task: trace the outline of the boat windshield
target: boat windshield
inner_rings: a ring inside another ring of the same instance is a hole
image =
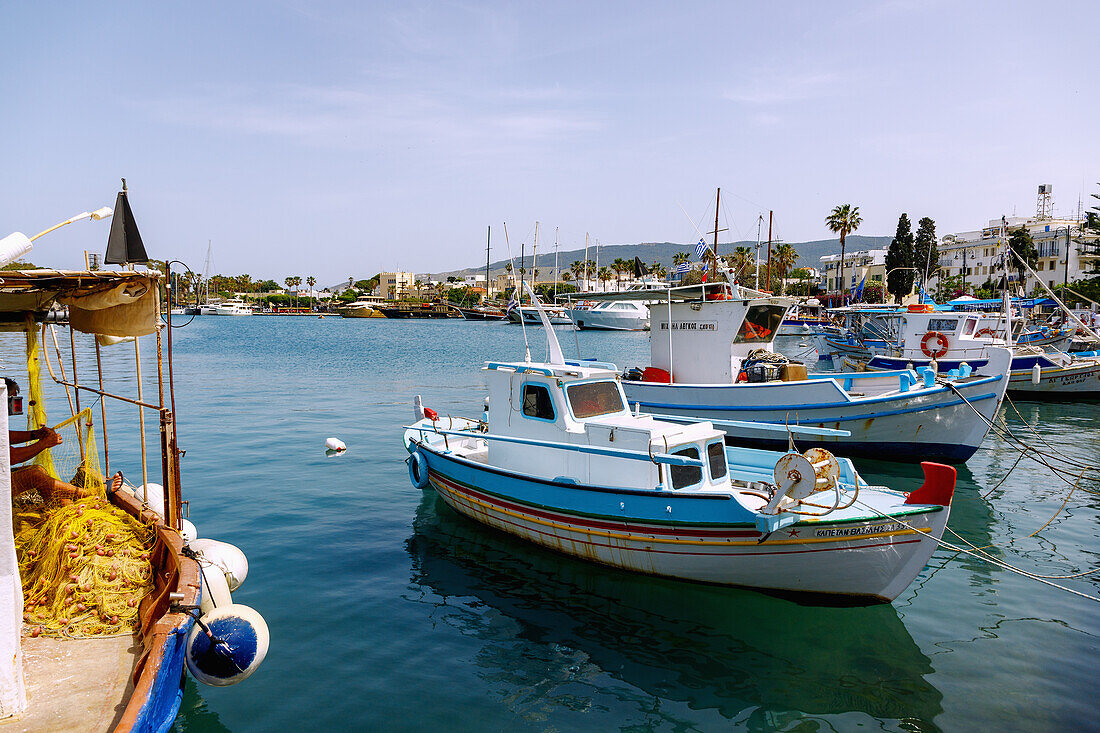
[[[702,480],[702,471],[700,467],[694,466],[687,466],[669,465],[673,489],[680,489],[700,483]],[[699,451],[697,447],[692,446],[673,452],[673,455],[699,460]]]
[[[580,419],[616,413],[623,411],[624,407],[620,391],[617,384],[612,381],[599,381],[575,384],[567,387],[566,392],[568,401],[574,416]]]
[[[779,305],[754,305],[749,308],[738,333],[733,343],[766,343],[772,341],[786,311],[786,307]]]

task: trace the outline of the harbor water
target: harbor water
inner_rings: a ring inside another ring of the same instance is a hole
[[[207,688],[188,680],[175,731],[484,730],[1007,730],[1052,731],[1095,729],[1094,691],[1100,656],[1100,604],[940,548],[913,585],[892,604],[852,607],[817,605],[755,592],[641,576],[564,557],[475,524],[409,483],[401,437],[417,394],[442,415],[479,415],[484,395],[482,362],[523,357],[523,329],[498,323],[271,317],[233,318],[201,317],[172,332],[184,495],[200,535],[234,543],[249,556],[249,577],[233,598],[262,612],[272,632],[268,659],[254,676],[235,688]],[[1083,483],[1059,513],[1070,487],[1047,468],[1019,454],[993,435],[960,470],[949,529],[1009,564],[1043,576],[1071,576],[1100,565],[1100,501],[1097,482]],[[1005,425],[1029,444],[1092,463],[1100,461],[1100,405],[1019,403],[1002,409]],[[648,363],[648,333],[575,333],[558,330],[564,351],[632,366]],[[112,405],[108,418],[112,468],[140,481],[138,453],[121,443],[137,424]],[[865,479],[907,491],[921,484],[920,467],[857,460]],[[1052,581],[1091,596],[1100,595],[1099,574]],[[64,392],[50,388],[51,419],[67,416]],[[545,356],[545,338],[536,328],[526,331],[534,358]],[[348,444],[346,454],[326,457],[323,441],[333,435]],[[104,348],[106,363],[133,357],[132,345]],[[78,345],[83,381],[95,356]],[[791,355],[807,349],[791,338],[780,346]],[[4,362],[19,364],[19,353],[6,350]]]

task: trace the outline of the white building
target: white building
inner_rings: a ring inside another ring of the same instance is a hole
[[[821,268],[818,274],[818,285],[826,293],[848,292],[866,278],[865,287],[882,284],[885,276],[885,267],[886,249],[874,250],[849,250],[844,252],[844,270],[843,275],[845,282],[841,284],[840,254],[826,255],[820,258]]]
[[[1100,248],[1097,244],[1097,235],[1083,233],[1082,220],[1047,217],[1012,217],[1005,220],[1007,236],[1014,230],[1024,227],[1030,233],[1039,256],[1035,270],[1048,288],[1087,277],[1100,265]],[[962,276],[968,291],[972,291],[990,280],[997,282],[1003,273],[1002,255],[1004,251],[1004,243],[1001,237],[1001,219],[991,219],[986,227],[978,230],[945,235],[938,246],[939,260],[931,266],[931,270],[939,269],[929,280],[934,288],[942,277]],[[1024,288],[1026,294],[1038,289],[1036,278],[1028,274]],[[1009,266],[1010,280],[1017,278],[1015,267]]]
[[[379,284],[375,292],[383,298],[392,300],[412,296],[415,292],[415,283],[417,278],[414,273],[397,271],[398,272],[383,272],[379,274]]]

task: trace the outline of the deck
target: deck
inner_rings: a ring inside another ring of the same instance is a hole
[[[23,663],[28,702],[28,708],[23,714],[0,722],[0,733],[49,731],[59,733],[112,730],[120,720],[133,689],[130,678],[134,663],[141,648],[140,638],[136,635],[112,638],[68,640],[44,637],[34,638],[22,637]]]

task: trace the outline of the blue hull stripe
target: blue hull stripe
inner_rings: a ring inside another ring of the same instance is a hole
[[[854,403],[839,403],[828,405],[789,405],[783,406],[775,405],[753,406],[701,405],[684,405],[664,403],[654,403],[641,401],[641,406],[650,408],[684,410],[697,414],[708,411],[735,411],[739,412],[754,411],[758,412],[781,411],[799,411],[799,423],[834,423],[921,412],[935,409],[963,404],[963,400],[957,399],[923,406],[861,414],[853,416],[808,417],[803,414],[809,411],[842,407],[850,407]],[[973,403],[999,397],[995,392],[966,398]]]

